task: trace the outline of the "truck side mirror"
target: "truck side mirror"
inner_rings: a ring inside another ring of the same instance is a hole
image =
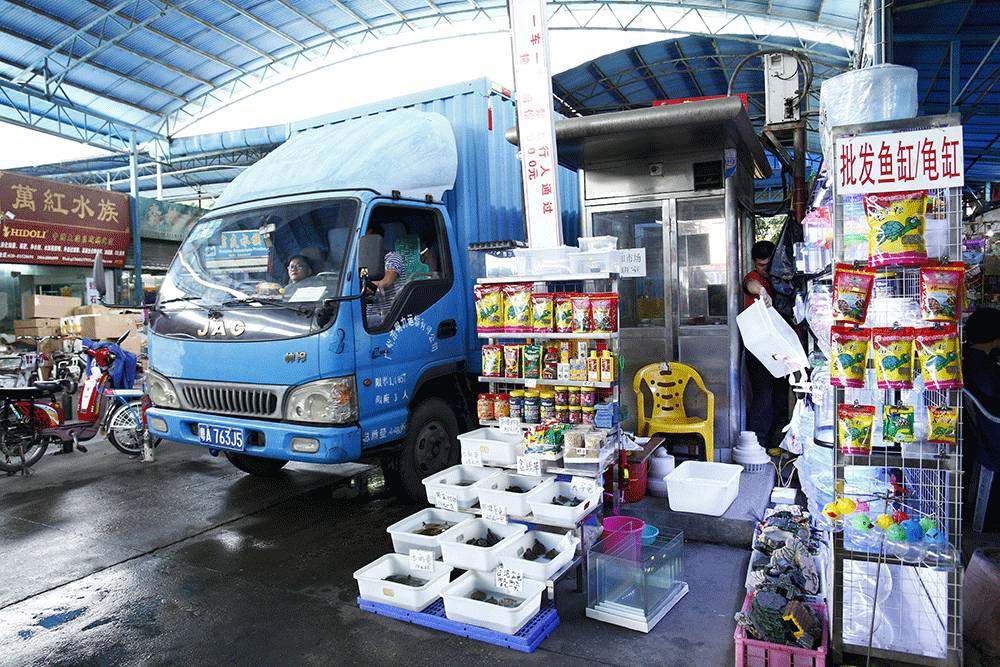
[[[372,234],[367,234],[360,237],[357,256],[359,277],[371,281],[381,280],[384,276],[384,241],[382,235]]]
[[[93,266],[93,272],[92,277],[94,288],[98,293],[102,299],[106,296],[107,288],[105,278],[105,273],[103,265],[102,251],[98,251],[95,256]]]

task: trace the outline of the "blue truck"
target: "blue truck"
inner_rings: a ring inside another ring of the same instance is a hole
[[[320,463],[379,461],[406,495],[422,497],[422,478],[461,460],[456,435],[476,424],[474,404],[481,357],[472,298],[475,278],[467,248],[473,242],[525,238],[517,150],[504,140],[504,131],[516,122],[511,94],[482,79],[296,124],[288,140],[229,184],[212,209],[190,231],[168,271],[149,321],[148,426],[153,436],[207,448],[214,456],[223,453],[238,469],[253,475],[274,475],[289,461]],[[559,168],[566,238],[575,238],[579,222],[577,173]]]

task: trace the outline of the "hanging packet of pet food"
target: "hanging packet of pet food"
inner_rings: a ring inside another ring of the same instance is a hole
[[[955,445],[957,441],[957,431],[959,415],[957,408],[947,407],[928,406],[928,443]]]
[[[852,327],[834,326],[831,330],[831,345],[830,382],[833,386],[862,388],[865,383],[866,363],[869,346],[869,334],[867,330]]]
[[[960,344],[956,325],[951,324],[937,328],[916,330],[915,346],[919,369],[923,377],[925,388],[929,390],[958,389],[963,387]]]
[[[572,331],[575,333],[586,333],[592,330],[590,299],[588,294],[571,294],[572,316]]]
[[[864,195],[864,203],[869,229],[869,266],[880,267],[895,265],[919,265],[926,262],[927,256],[925,239],[927,190],[909,192],[877,193]]]
[[[573,306],[571,293],[560,293],[555,296],[554,304],[555,306],[555,331],[561,333],[573,333]]]
[[[503,330],[507,332],[531,332],[531,296],[532,288],[530,283],[513,283],[503,285],[504,305],[504,319]]]
[[[926,321],[945,322],[959,322],[961,315],[965,266],[963,262],[956,262],[935,266],[926,266],[920,268],[920,304],[921,318]]]
[[[474,290],[474,295],[477,319],[477,331],[482,332],[495,332],[503,330],[504,322],[503,293],[501,285],[475,285]]]
[[[875,411],[875,406],[842,404],[838,408],[838,438],[840,450],[843,454],[854,455],[869,455],[871,451],[871,442]]]
[[[618,295],[613,293],[590,294],[590,306],[593,331],[599,333],[612,333],[618,330]]]
[[[885,405],[883,409],[883,441],[899,443],[908,443],[915,441],[915,415],[913,406],[895,406]]]
[[[503,348],[504,377],[509,378],[521,378],[521,354],[523,345],[504,345]]]
[[[482,375],[488,377],[501,377],[503,374],[503,357],[502,346],[496,345],[484,345],[482,348]]]
[[[555,323],[554,294],[550,293],[533,293],[531,296],[532,330],[535,332],[553,332]]]
[[[865,268],[856,269],[848,264],[837,264],[834,275],[833,284],[833,319],[838,322],[843,322],[862,325],[865,321],[875,279],[875,272]]]
[[[522,349],[522,366],[524,378],[535,379],[540,378],[541,373],[542,355],[542,347],[539,345],[525,345]]]
[[[871,330],[872,352],[876,374],[877,386],[882,389],[910,389],[913,385],[913,362],[914,330],[910,328],[876,328]]]

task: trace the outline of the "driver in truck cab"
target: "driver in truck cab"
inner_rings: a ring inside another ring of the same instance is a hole
[[[368,303],[366,316],[369,326],[379,326],[384,320],[396,297],[406,283],[407,277],[402,255],[394,250],[387,250],[384,257],[384,275],[382,279],[371,282],[367,289],[368,293],[372,296],[372,300]],[[380,223],[371,221],[365,235],[375,235],[384,237],[384,230]]]

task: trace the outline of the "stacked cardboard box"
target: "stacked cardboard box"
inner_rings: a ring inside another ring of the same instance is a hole
[[[38,337],[53,336],[58,336],[60,332],[60,318],[35,318],[33,319],[14,320],[14,332],[16,336]]]
[[[14,333],[18,336],[35,337],[58,336],[60,332],[60,318],[73,312],[80,304],[79,298],[25,294],[22,300],[22,315],[24,319],[14,320]]]

